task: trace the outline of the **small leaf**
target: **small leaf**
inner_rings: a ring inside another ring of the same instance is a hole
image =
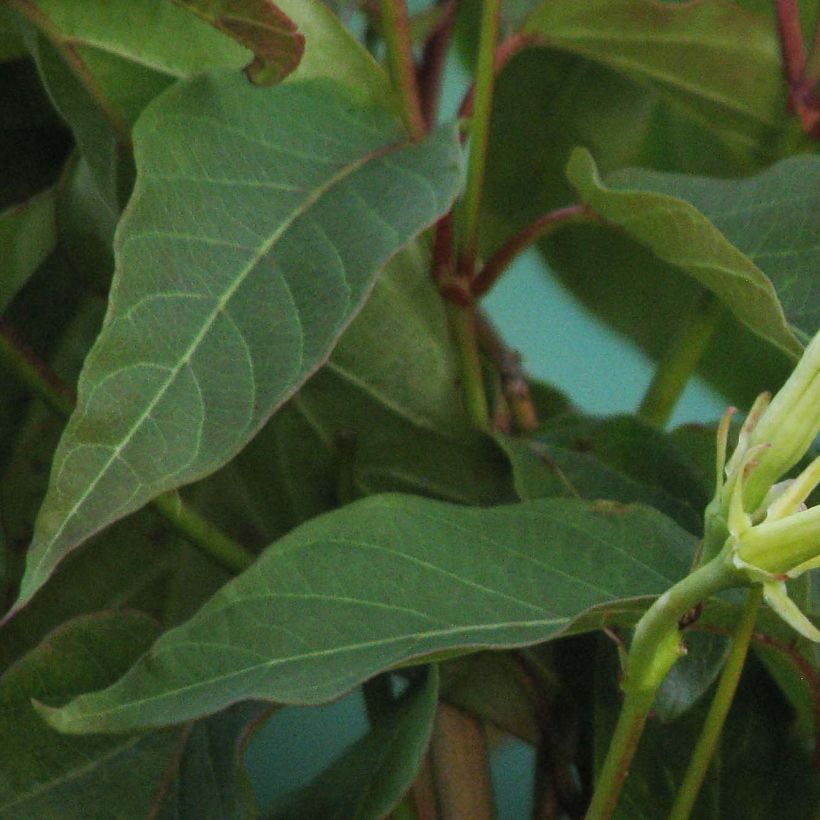
[[[255,701],[238,705],[194,724],[188,734],[177,764],[177,775],[163,792],[161,806],[150,820],[249,820],[258,816],[252,787],[244,767],[244,746],[253,729],[272,711],[270,706]]]
[[[769,138],[784,120],[785,90],[775,29],[767,18],[721,0],[700,0],[680,4],[650,0],[587,0],[583,3],[560,0],[545,0],[524,25],[523,32],[543,36],[551,47],[567,50],[649,82],[686,105],[714,127],[750,139]]]
[[[296,69],[304,51],[305,37],[297,32],[294,22],[270,0],[173,0],[179,5],[192,11],[254,52],[254,60],[244,69],[250,80],[258,85],[275,85]]]
[[[0,212],[0,257],[3,261],[3,273],[0,282],[0,312],[4,311],[7,305],[33,273],[52,251],[56,242],[55,217],[55,194],[53,189],[48,189],[25,201]]]
[[[209,474],[227,462],[326,359],[345,327],[361,308],[379,270],[392,255],[449,208],[460,186],[460,152],[454,127],[440,130],[418,144],[409,144],[400,123],[384,111],[354,105],[343,88],[324,82],[289,83],[261,91],[234,74],[200,78],[174,87],[146,112],[134,133],[139,173],[136,192],[117,234],[117,267],[106,322],[80,377],[78,403],[55,456],[51,485],[38,520],[17,608],[31,598],[62,557],[93,534],[165,491]]]
[[[47,719],[63,732],[116,731],[181,721],[218,710],[231,703],[256,698],[303,704],[332,700],[379,671],[414,658],[452,649],[519,646],[598,627],[623,610],[631,614],[644,602],[635,597],[659,594],[686,573],[696,539],[650,508],[554,499],[486,509],[460,507],[410,496],[375,496],[307,522],[265,551],[255,565],[222,588],[188,623],[165,634],[122,680],[107,690],[81,697],[63,709],[51,711]]]
[[[58,629],[0,677],[0,735],[3,739],[3,753],[0,757],[0,819],[59,817],[72,820],[88,818],[92,806],[103,806],[108,817],[146,817],[167,767],[180,743],[179,731],[165,731],[139,736],[68,738],[50,729],[35,712],[29,699],[60,701],[90,687],[115,679],[139,656],[158,632],[152,619],[135,613],[100,613],[72,620]]]
[[[567,174],[583,201],[608,220],[624,228],[628,234],[652,249],[659,258],[680,268],[718,296],[740,321],[771,343],[796,358],[802,350],[802,344],[789,327],[772,283],[753,261],[736,247],[692,204],[675,196],[643,189],[642,181],[664,177],[646,172],[631,171],[618,174],[612,187],[601,182],[592,156],[583,149],[576,149],[570,157]],[[713,190],[721,195],[718,210],[727,210],[740,206],[754,209],[755,205],[749,197],[755,190],[748,182],[708,180]],[[783,190],[784,199],[790,195]]]
[[[436,665],[426,668],[425,673],[376,724],[368,734],[348,748],[342,756],[309,785],[283,800],[271,813],[273,820],[303,820],[307,818],[321,818],[325,820],[378,820],[387,816],[411,786],[420,767],[429,742],[436,710],[438,691],[438,674]]]

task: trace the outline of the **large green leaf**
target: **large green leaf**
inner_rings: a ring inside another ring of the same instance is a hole
[[[611,184],[602,182],[589,151],[579,149],[572,153],[566,172],[583,201],[608,220],[622,227],[628,234],[652,249],[657,256],[683,270],[720,298],[739,320],[769,342],[797,358],[803,345],[790,328],[772,282],[753,260],[732,244],[710,220],[684,198],[651,190],[651,180],[663,179],[662,175],[633,171],[618,173]],[[748,244],[760,241],[761,223],[755,223],[753,216],[768,209],[770,218],[776,215],[781,223],[775,230],[773,245],[781,254],[794,248],[800,253],[816,254],[817,231],[805,230],[803,210],[788,212],[788,205],[802,209],[805,199],[818,194],[811,187],[791,192],[786,181],[794,183],[793,164],[802,160],[796,158],[784,161],[750,181],[694,180],[709,191],[701,197],[700,206],[708,198],[712,200],[711,215],[716,217],[725,212],[742,211],[739,217],[726,216],[736,233],[742,231]],[[799,271],[782,276],[789,283],[805,281],[808,289],[815,290],[808,273]],[[767,190],[769,201],[760,206],[753,197],[760,195],[760,189]],[[683,177],[669,178],[668,190],[682,183]],[[784,175],[781,185],[771,183]],[[796,288],[804,296],[804,287]]]
[[[83,696],[47,717],[54,726],[69,732],[117,731],[181,721],[218,710],[229,703],[256,698],[306,704],[331,700],[382,669],[443,650],[518,646],[600,626],[622,610],[635,611],[636,597],[659,594],[687,571],[695,539],[651,508],[560,499],[549,499],[490,509],[465,508],[411,496],[385,495],[370,498],[307,522],[264,552],[255,565],[222,588],[188,623],[166,633],[123,679],[108,690]]]
[[[522,27],[525,33],[543,36],[551,47],[567,50],[625,72],[654,85],[685,104],[704,121],[721,130],[753,142],[770,138],[785,120],[785,96],[776,31],[765,16],[749,12],[723,0],[701,0],[684,4],[660,3],[655,0],[545,0]]]
[[[258,90],[237,75],[203,77],[175,87],[146,112],[134,134],[140,179],[117,239],[118,264],[104,328],[87,361],[79,383],[78,404],[55,456],[52,484],[39,518],[17,607],[29,599],[65,554],[94,533],[163,492],[213,472],[241,449],[271,414],[316,370],[362,305],[380,268],[394,253],[448,209],[460,186],[460,155],[455,128],[442,129],[419,144],[408,144],[400,123],[383,111],[353,104],[342,87],[317,81]]]
[[[607,177],[606,185],[617,190],[628,190],[667,195],[690,203],[702,214],[771,281],[787,319],[792,327],[809,339],[820,326],[820,278],[817,274],[820,264],[820,157],[812,154],[802,154],[782,160],[757,175],[744,179],[728,180],[677,174],[665,174],[634,170],[615,172]]]
[[[67,738],[46,726],[35,712],[29,699],[65,700],[78,692],[117,678],[148,645],[157,632],[155,624],[147,617],[133,613],[102,613],[73,620],[59,628],[0,678],[0,735],[3,739],[3,753],[0,757],[0,817],[4,820],[57,817],[72,820],[93,817],[144,817],[148,813],[167,767],[181,739],[179,732],[172,730],[137,736]]]
[[[435,665],[428,667],[423,677],[415,682],[387,714],[383,715],[369,733],[346,750],[342,756],[309,785],[281,801],[269,815],[276,820],[303,820],[307,818],[322,818],[326,820],[380,820],[388,814],[412,785],[427,750],[436,711],[438,691],[438,672]]]
[[[246,545],[262,547],[307,519],[356,497],[389,490],[410,492],[458,502],[483,505],[515,500],[509,478],[509,469],[490,439],[471,432],[458,389],[459,367],[442,300],[429,276],[429,256],[423,243],[417,243],[394,257],[379,274],[367,303],[340,340],[327,364],[277,413],[238,457],[212,476],[183,491],[187,500]]]
[[[19,289],[52,251],[56,241],[54,208],[55,204],[54,189],[49,189],[0,213],[0,258],[2,262],[2,277],[0,281],[0,312],[2,312]]]

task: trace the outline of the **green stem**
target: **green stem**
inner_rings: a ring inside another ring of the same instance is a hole
[[[381,19],[382,33],[386,46],[388,64],[393,83],[401,101],[403,117],[411,137],[415,140],[421,139],[425,132],[425,124],[421,109],[409,33],[409,20],[405,0],[379,0]]]
[[[188,540],[220,565],[235,573],[242,572],[253,563],[254,557],[247,550],[202,516],[182,500],[178,493],[172,491],[156,497],[152,502],[152,506]]]
[[[721,555],[715,560],[697,569],[658,598],[637,624],[627,660],[622,687],[625,697],[617,725],[585,820],[606,820],[612,816],[657,690],[681,652],[678,621],[692,608],[716,592],[742,583],[737,570]]]
[[[749,591],[734,633],[731,650],[725,665],[712,703],[668,820],[687,820],[690,816],[717,745],[721,731],[737,689],[756,621],[763,594],[762,586],[757,586]]]
[[[722,313],[722,302],[708,290],[698,299],[691,312],[685,318],[679,331],[658,363],[654,376],[638,410],[638,416],[659,427],[665,426],[689,379],[692,375],[716,328]]]
[[[470,128],[470,143],[466,187],[462,213],[461,249],[460,258],[465,260],[465,267],[471,275],[477,247],[478,219],[485,171],[494,83],[495,47],[498,33],[500,0],[486,0],[482,4],[481,28],[476,73],[475,93]]]
[[[474,308],[470,305],[464,306],[448,303],[447,307],[451,328],[455,337],[456,346],[460,354],[463,388],[468,414],[475,427],[483,431],[490,431],[490,419],[479,353]]]
[[[170,492],[153,499],[153,506],[184,536],[209,557],[232,572],[239,572],[247,568],[254,560],[254,556],[182,501],[177,492]],[[75,403],[73,392],[18,336],[16,331],[0,316],[0,356],[9,363],[21,380],[57,414],[63,417],[71,416]]]

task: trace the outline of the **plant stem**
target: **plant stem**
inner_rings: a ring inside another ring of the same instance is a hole
[[[722,302],[709,291],[705,291],[697,301],[688,315],[684,318],[682,326],[659,361],[653,378],[638,410],[638,416],[659,427],[665,426],[690,377],[693,373],[716,328],[722,313]]]
[[[448,303],[447,307],[450,324],[461,359],[462,384],[468,415],[476,428],[486,432],[490,430],[490,418],[479,353],[474,311],[472,305],[464,306]]]
[[[418,90],[409,34],[409,23],[406,3],[402,0],[379,0],[381,19],[382,33],[386,46],[388,63],[392,80],[400,99],[405,123],[412,138],[417,141],[425,135],[425,124],[420,105]]]
[[[67,418],[73,410],[75,401],[73,392],[36,354],[19,336],[16,331],[4,318],[0,316],[0,355],[11,367],[22,382],[28,386],[31,391],[41,398],[54,413]]]
[[[474,718],[445,703],[440,703],[437,712],[431,746],[431,755],[434,785],[438,800],[440,820],[493,820],[492,795],[487,757],[486,739],[482,725]]]
[[[510,411],[517,430],[523,433],[530,433],[538,427],[538,417],[521,364],[521,354],[506,345],[487,315],[482,310],[475,310],[476,329],[480,347],[492,362],[499,376],[501,393]]]
[[[805,63],[805,54],[797,0],[775,0],[775,4],[784,74],[791,92],[799,86],[803,78]]]
[[[687,820],[690,816],[717,745],[723,726],[738,686],[763,594],[762,585],[748,590],[746,600],[736,627],[729,656],[723,669],[716,692],[669,817],[669,820]]]
[[[472,289],[473,295],[478,298],[486,294],[518,255],[536,242],[549,234],[561,225],[582,221],[599,219],[587,206],[578,204],[553,210],[541,216],[522,229],[491,255],[475,278]]]
[[[743,583],[736,569],[721,555],[714,560],[702,566],[683,579],[658,598],[637,624],[626,664],[622,686],[625,696],[624,702],[608,752],[585,820],[606,820],[612,816],[657,690],[681,652],[678,622],[685,613],[716,592]]]
[[[454,27],[457,7],[457,0],[447,0],[443,3],[439,0],[438,5],[444,8],[442,19],[437,28],[425,45],[417,77],[422,115],[427,127],[431,128],[436,119],[446,58]]]
[[[254,556],[214,525],[204,519],[192,508],[183,502],[176,492],[169,492],[154,499],[152,504],[179,532],[204,553],[222,566],[233,572],[241,572],[253,563]],[[21,340],[16,331],[0,316],[0,356],[8,362],[21,380],[57,414],[64,417],[70,416],[74,408],[75,398],[72,390]]]
[[[478,219],[485,172],[494,82],[495,49],[499,23],[500,0],[486,0],[482,4],[481,28],[476,73],[475,96],[470,128],[470,143],[466,187],[462,213],[460,251],[459,257],[465,260],[465,266],[471,276],[477,247],[478,233]]]

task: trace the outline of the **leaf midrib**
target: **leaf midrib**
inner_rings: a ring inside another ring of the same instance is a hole
[[[303,200],[259,248],[220,299],[196,336],[177,364],[169,370],[169,375],[147,406],[117,446],[113,448],[112,454],[71,509],[65,514],[59,527],[49,540],[49,545],[33,569],[32,576],[36,577],[44,564],[51,557],[52,550],[68,524],[93,493],[99,482],[132,439],[182,370],[190,361],[218,317],[224,310],[234,295],[263,258],[300,217],[305,215],[327,193],[375,159],[404,147],[408,144],[404,141],[375,149],[345,165]]]

